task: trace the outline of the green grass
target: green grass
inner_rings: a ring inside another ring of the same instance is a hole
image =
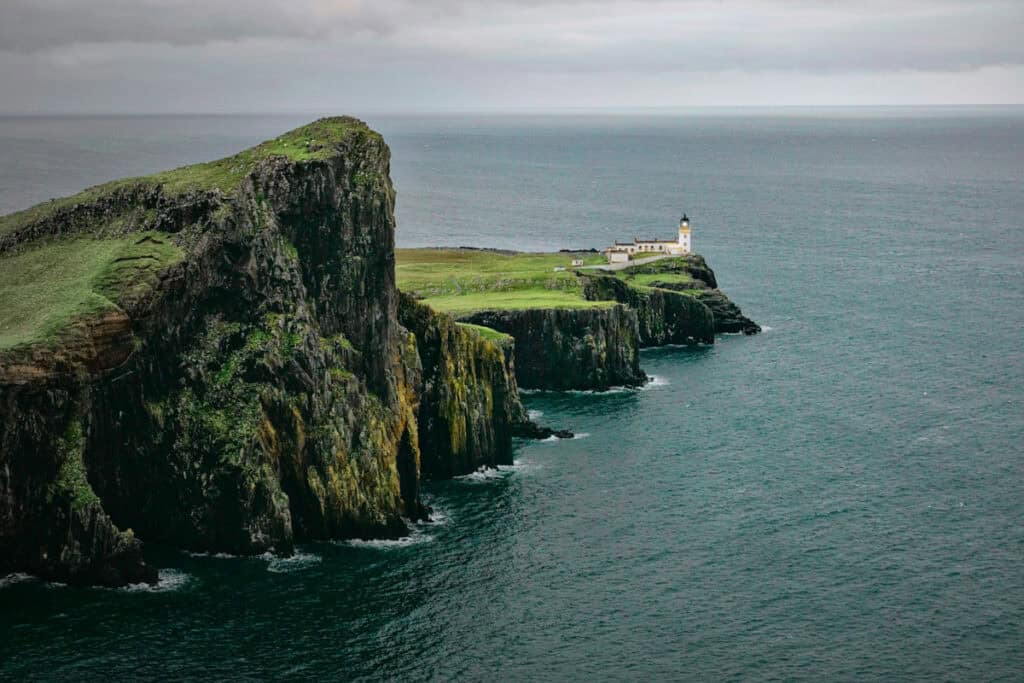
[[[396,254],[396,273],[400,290],[426,297],[469,294],[475,292],[530,290],[541,289],[571,291],[579,291],[581,285],[571,270],[571,262],[574,257],[582,257],[587,265],[603,263],[605,259],[600,254],[522,253],[511,255],[487,251],[447,249],[397,249]],[[565,267],[565,271],[555,272],[554,267]]]
[[[100,501],[88,481],[86,471],[82,456],[84,438],[80,422],[74,418],[69,424],[62,438],[58,440],[57,446],[61,459],[57,476],[49,489],[49,499],[62,494],[68,497],[73,508],[80,511]]]
[[[478,333],[483,339],[501,344],[507,342],[512,339],[511,335],[506,334],[485,326],[468,323],[458,323],[461,327],[472,330]]]
[[[282,156],[297,162],[326,158],[333,154],[332,145],[352,135],[363,135],[376,139],[381,136],[354,119],[337,117],[319,120],[227,158],[183,167],[146,176],[119,180],[89,188],[73,196],[52,200],[0,218],[0,234],[10,233],[44,219],[62,208],[94,202],[107,195],[136,186],[151,187],[162,186],[164,194],[177,195],[193,190],[219,190],[225,194],[234,191],[260,160],[273,156]]]
[[[396,272],[399,289],[424,297],[424,303],[439,311],[462,314],[482,310],[513,310],[539,308],[587,308],[603,306],[607,303],[584,301],[581,292],[581,283],[572,271],[571,260],[582,257],[587,265],[602,263],[604,258],[598,254],[537,253],[506,254],[489,251],[446,249],[398,249],[396,253]],[[555,267],[566,268],[556,272]]]
[[[0,350],[55,338],[74,319],[111,309],[146,294],[155,283],[160,270],[181,258],[181,252],[164,233],[137,233],[129,238],[100,240],[81,238],[43,244],[0,261]]]
[[[607,307],[615,304],[609,301],[586,301],[577,293],[555,290],[520,290],[511,292],[486,292],[461,295],[449,295],[427,298],[422,301],[436,311],[457,314],[463,314],[487,310],[516,310],[565,308],[574,309]]]
[[[668,291],[679,294],[682,294],[690,296],[699,296],[701,293],[709,291],[705,289],[671,289],[662,287],[640,286],[633,285],[637,290],[656,291]]]
[[[628,271],[622,271],[622,278],[633,285],[640,286],[650,286],[652,283],[659,282],[688,285],[696,282],[691,276],[685,273],[674,273],[670,272],[662,273],[649,273],[629,274]]]

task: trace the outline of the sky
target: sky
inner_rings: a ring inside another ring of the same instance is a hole
[[[27,0],[0,0],[0,113],[126,113],[368,111],[381,112],[671,108],[697,106],[1024,104],[1024,0]]]

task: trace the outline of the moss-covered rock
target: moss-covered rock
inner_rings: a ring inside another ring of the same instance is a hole
[[[476,312],[459,319],[506,333],[514,338],[516,351],[515,375],[519,386],[529,389],[565,390],[570,389],[590,389],[603,390],[615,386],[637,386],[647,380],[639,365],[639,329],[636,311],[623,305],[612,305],[599,308],[502,310]]]
[[[272,549],[287,553],[297,539],[397,536],[406,532],[405,518],[420,517],[419,367],[414,338],[398,324],[394,269],[394,194],[388,174],[390,153],[380,137],[354,119],[326,119],[222,161],[95,188],[73,198],[48,203],[0,221],[0,259],[13,258],[67,239],[118,240],[137,250],[153,235],[169,258],[131,268],[127,263],[99,264],[97,286],[110,304],[65,316],[50,337],[13,345],[0,360],[0,571],[24,570],[50,577],[111,584],[156,578],[144,563],[136,536],[196,550],[254,553]]]
[[[403,294],[400,303],[400,322],[415,334],[422,371],[422,382],[418,423],[423,475],[430,478],[444,478],[467,473],[480,468],[512,463],[512,436],[517,426],[528,421],[519,397],[513,366],[514,343],[511,337],[480,326],[460,324],[446,314],[437,313]]]
[[[640,286],[646,291],[657,290],[678,292],[694,298],[709,309],[714,317],[714,333],[758,334],[762,329],[755,322],[743,315],[739,307],[728,298],[718,287],[716,276],[703,257],[697,253],[684,256],[664,259],[617,271],[614,275],[633,287]]]
[[[581,275],[584,284],[583,291],[585,298],[596,300],[614,300],[628,306],[637,313],[640,346],[646,347],[670,344],[714,344],[715,322],[711,310],[694,297],[690,295],[652,287],[635,287],[614,276],[599,274]]]
[[[141,544],[130,529],[120,530],[110,520],[89,480],[86,465],[86,418],[77,411],[87,400],[75,386],[21,384],[7,387],[0,392],[0,507],[0,574],[15,571],[25,571],[47,579],[73,584],[123,585],[127,583],[156,581],[157,571],[143,561]]]

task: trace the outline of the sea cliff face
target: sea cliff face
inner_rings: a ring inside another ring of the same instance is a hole
[[[512,437],[572,436],[530,423],[519,399],[519,388],[556,390],[637,386],[647,380],[639,365],[640,346],[713,342],[714,332],[758,330],[717,288],[714,274],[699,257],[645,266],[643,287],[596,271],[557,277],[591,302],[541,295],[563,307],[479,311],[453,319],[396,290],[394,238],[394,192],[389,175],[390,152],[381,137],[353,118],[324,119],[224,160],[104,185],[0,219],[0,431],[0,575],[17,570],[73,584],[119,585],[156,579],[158,571],[144,560],[143,540],[198,552],[287,553],[301,540],[400,536],[429,511],[420,502],[419,482],[512,463]]]
[[[574,309],[536,309],[477,312],[461,317],[464,321],[488,327],[510,335],[515,339],[516,349],[515,373],[520,387],[528,389],[562,390],[569,389],[606,389],[613,386],[637,386],[647,380],[639,365],[639,329],[636,311],[623,305],[610,305],[602,307]]]
[[[512,438],[528,420],[519,398],[514,367],[514,342],[510,337],[500,341],[491,341],[447,315],[437,313],[403,294],[400,301],[400,322],[414,334],[422,370],[418,420],[422,475],[426,478],[440,479],[469,473],[480,468],[512,464]]]
[[[638,289],[613,275],[582,275],[584,297],[591,300],[613,300],[625,304],[637,312],[639,345],[644,347],[659,346],[672,344],[691,345],[702,343],[714,344],[715,317],[710,309],[694,297],[686,294],[654,288]]]
[[[428,442],[427,472],[439,476],[510,459],[511,424],[523,418],[508,360],[496,345],[467,336],[450,321],[406,309],[412,332],[401,325],[394,276],[394,194],[389,176],[389,152],[381,137],[352,118],[317,122],[227,160],[101,187],[3,219],[0,225],[0,257],[42,260],[71,243],[76,254],[117,246],[91,281],[94,287],[63,323],[0,352],[0,574],[19,570],[66,582],[114,585],[156,578],[142,556],[140,538],[196,551],[240,553],[289,552],[296,540],[402,535],[408,519],[420,518],[421,437]]]
[[[718,287],[717,279],[714,272],[707,264],[702,255],[690,254],[685,257],[666,259],[626,269],[619,274],[628,277],[633,276],[648,276],[645,280],[645,289],[656,289],[683,292],[708,308],[714,316],[714,333],[734,333],[757,334],[762,330],[755,322],[743,315],[739,307],[728,298]]]

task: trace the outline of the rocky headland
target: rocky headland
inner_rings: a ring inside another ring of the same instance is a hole
[[[639,347],[670,343],[713,343],[715,332],[756,330],[718,290],[714,275],[702,264],[641,275],[665,280],[658,286],[632,284],[628,275],[566,270],[536,305],[520,308],[506,295],[504,305],[449,311],[414,286],[398,288],[394,242],[394,192],[389,174],[390,153],[382,138],[355,118],[330,118],[315,122],[224,160],[110,183],[0,219],[0,568],[75,584],[120,585],[157,579],[143,552],[143,540],[197,552],[290,554],[295,543],[309,540],[400,536],[428,512],[420,499],[420,483],[512,462],[513,436],[543,437],[556,433],[528,422],[518,388],[577,389],[641,384]]]
[[[603,270],[604,258],[592,249],[543,254],[493,249],[398,249],[397,267],[399,287],[460,321],[497,330],[514,338],[516,352],[515,373],[520,388],[543,390],[600,390],[641,385],[648,379],[640,366],[639,349],[654,346],[714,344],[716,333],[756,334],[761,329],[718,289],[717,277],[700,254],[688,254],[615,270]]]

